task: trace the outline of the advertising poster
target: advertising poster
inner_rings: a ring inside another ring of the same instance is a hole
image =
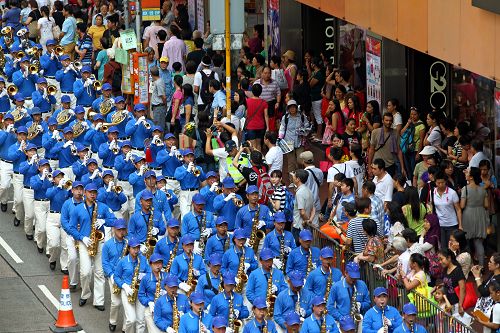
[[[134,65],[133,70],[134,97],[134,104],[142,103],[143,104],[149,104],[149,77],[147,63],[147,53],[134,53],[133,62]]]
[[[142,20],[145,21],[153,21],[160,20],[160,0],[142,0],[141,4],[142,6]]]
[[[280,21],[279,14],[279,0],[267,0],[268,16],[268,27],[269,45],[269,49],[268,56],[276,55],[281,55],[280,36],[280,32],[279,25]]]
[[[381,106],[382,93],[381,90],[381,41],[377,39],[367,35],[366,40],[366,84],[367,101],[374,100],[378,101]]]
[[[205,25],[204,21],[205,17],[204,6],[204,0],[197,0],[196,8],[197,24],[197,29],[203,33],[205,32]]]

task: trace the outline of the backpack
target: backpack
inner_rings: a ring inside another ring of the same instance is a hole
[[[414,139],[415,129],[416,125],[418,125],[422,122],[418,121],[417,124],[410,124],[406,130],[405,130],[401,136],[400,141],[400,147],[403,154],[407,153],[408,152],[414,152],[415,150],[415,143]]]
[[[105,71],[107,66],[107,68],[109,73],[110,73],[109,77],[110,79],[108,83],[110,83],[113,91],[121,91],[122,77],[122,69],[120,64],[114,61],[109,61],[105,66]]]
[[[285,216],[287,221],[293,221],[293,215],[294,207],[295,195],[285,187],[285,206],[284,210]]]
[[[429,251],[425,253],[425,255],[426,256],[429,262],[429,274],[432,278],[437,280],[442,278],[443,274],[443,269],[440,263],[439,262],[438,254],[436,253],[432,253]]]
[[[202,69],[200,72],[202,79],[202,83],[199,91],[200,97],[205,105],[210,104],[211,104],[213,100],[213,96],[214,95],[209,92],[209,84],[210,80],[215,79],[215,72],[211,71],[210,75],[207,75]]]
[[[267,204],[274,191],[272,184],[270,180],[270,177],[265,167],[258,169],[257,167],[253,166],[252,168],[254,172],[258,175],[257,184],[258,189],[259,187],[259,194],[260,198],[259,200],[259,204]]]

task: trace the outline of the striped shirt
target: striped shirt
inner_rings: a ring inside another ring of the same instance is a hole
[[[277,100],[278,96],[282,95],[281,94],[281,91],[276,81],[271,79],[271,80],[268,84],[264,84],[261,80],[262,79],[257,79],[254,84],[260,84],[262,87],[262,92],[260,96],[260,98],[266,101],[267,102]]]
[[[92,62],[93,45],[92,38],[87,34],[86,33],[83,37],[79,39],[76,45],[80,51],[87,50],[82,60],[81,61],[83,65],[90,65]]]
[[[283,212],[285,209],[286,197],[285,186],[282,185],[274,187],[274,192],[271,198],[272,201],[280,200],[280,207],[279,211]]]

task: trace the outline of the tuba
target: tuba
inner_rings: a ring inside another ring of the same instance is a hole
[[[91,223],[91,230],[90,237],[89,237],[92,243],[90,247],[88,247],[88,253],[90,257],[94,257],[97,253],[100,240],[101,242],[104,238],[104,233],[98,229],[97,228],[97,215],[98,207],[97,200],[94,204],[94,209],[92,214]]]
[[[82,125],[83,121],[76,121],[72,127],[73,133],[73,137],[76,138],[78,137],[85,132],[86,127]]]
[[[258,203],[256,212],[253,218],[251,235],[249,241],[249,245],[254,248],[255,253],[257,253],[258,247],[261,240],[265,237],[265,233],[261,230],[257,229],[258,223],[259,225],[260,211],[260,203],[259,205]]]
[[[122,111],[116,111],[111,117],[111,121],[113,125],[118,125],[124,121],[127,117],[127,113]]]
[[[27,139],[28,140],[32,140],[37,136],[41,133],[40,132],[38,129],[39,122],[33,122],[31,126],[28,128]]]
[[[125,239],[125,243],[122,251],[120,259],[126,256],[128,251],[128,241],[129,240]],[[116,284],[113,284],[112,294],[119,294],[121,290]]]
[[[62,109],[58,114],[56,118],[58,125],[61,126],[68,122],[71,118],[70,109]]]
[[[245,285],[248,280],[248,276],[245,272],[245,250],[243,246],[242,251],[242,255],[241,255],[239,264],[236,278],[240,281],[239,282],[235,287],[235,291],[240,294],[243,290]]]
[[[150,215],[148,223],[148,228],[146,242],[146,253],[144,254],[148,260],[152,254],[157,243],[157,241],[156,237],[152,235],[153,223],[154,209],[155,208],[151,207]]]
[[[108,114],[111,110],[113,108],[114,104],[113,100],[110,98],[108,98],[104,100],[103,101],[100,105],[100,113],[104,116]]]
[[[140,264],[141,264],[140,256],[138,254],[137,260],[137,264],[135,268],[134,267],[134,272],[131,284],[131,288],[133,292],[131,296],[127,296],[128,302],[132,304],[136,302],[137,299],[140,282],[139,277]]]

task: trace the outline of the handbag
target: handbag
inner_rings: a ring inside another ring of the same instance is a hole
[[[475,306],[478,299],[475,289],[475,283],[471,281],[467,281],[465,285],[465,298],[463,304],[463,309],[466,310],[470,308]],[[454,288],[454,289],[457,296],[460,297],[460,287],[458,286]]]
[[[37,39],[38,37],[38,31],[39,33],[38,25],[38,21],[36,20],[32,20],[34,21],[31,21],[28,27],[29,34],[29,38],[32,39]]]

